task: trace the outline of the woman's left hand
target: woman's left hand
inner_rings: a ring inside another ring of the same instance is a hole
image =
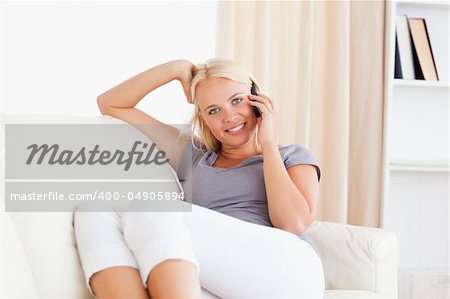
[[[258,141],[264,151],[264,147],[276,145],[277,147],[278,128],[277,123],[277,113],[278,111],[272,99],[258,91],[256,95],[248,94],[250,105],[255,106],[261,111],[261,116],[257,118],[258,132]]]

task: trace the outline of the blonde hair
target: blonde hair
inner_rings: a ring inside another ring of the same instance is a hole
[[[221,144],[219,140],[216,139],[206,124],[201,114],[200,109],[196,100],[196,95],[195,90],[199,82],[206,79],[213,78],[227,78],[236,82],[245,84],[250,88],[253,82],[256,86],[256,89],[259,90],[259,86],[251,72],[242,66],[231,60],[220,58],[212,58],[201,64],[196,65],[193,70],[193,76],[190,91],[192,97],[192,101],[195,106],[195,111],[191,123],[193,133],[192,136],[192,143],[195,149],[204,151],[205,150],[218,152],[221,148]],[[261,150],[256,138],[257,132],[256,130],[255,139],[255,144],[258,150]],[[199,131],[199,137],[195,136],[195,132],[198,127]],[[204,145],[201,150],[198,145]]]

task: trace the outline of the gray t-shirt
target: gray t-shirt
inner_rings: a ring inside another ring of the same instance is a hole
[[[185,192],[186,200],[194,204],[208,208],[245,221],[268,226],[273,226],[270,220],[268,212],[268,206],[263,173],[263,160],[262,155],[251,156],[237,165],[229,168],[218,168],[212,166],[218,157],[217,153],[209,151],[205,153],[194,148],[190,141],[185,147],[181,156],[177,173]],[[317,162],[309,150],[297,144],[286,146],[279,146],[279,151],[286,168],[300,164],[309,164],[315,166],[317,172],[318,180],[320,181],[321,172]]]

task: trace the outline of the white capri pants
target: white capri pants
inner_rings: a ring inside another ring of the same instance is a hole
[[[107,210],[103,205],[102,212],[91,212],[95,204],[81,205],[74,214],[75,233],[78,249],[88,288],[92,291],[88,282],[94,273],[115,266],[127,266],[139,269],[144,288],[150,271],[158,264],[169,259],[181,259],[189,261],[197,266],[202,287],[217,296],[228,299],[241,298],[249,299],[256,298],[323,298],[324,288],[324,277],[320,259],[310,244],[291,233],[278,229],[248,222],[196,205],[192,205],[192,212],[118,212],[111,207]]]

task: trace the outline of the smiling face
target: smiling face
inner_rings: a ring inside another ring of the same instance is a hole
[[[250,145],[254,138],[256,126],[256,118],[249,103],[248,95],[251,89],[242,83],[225,78],[210,78],[200,81],[196,88],[196,103],[201,112],[202,118],[216,139],[222,143],[222,147],[241,147]]]

